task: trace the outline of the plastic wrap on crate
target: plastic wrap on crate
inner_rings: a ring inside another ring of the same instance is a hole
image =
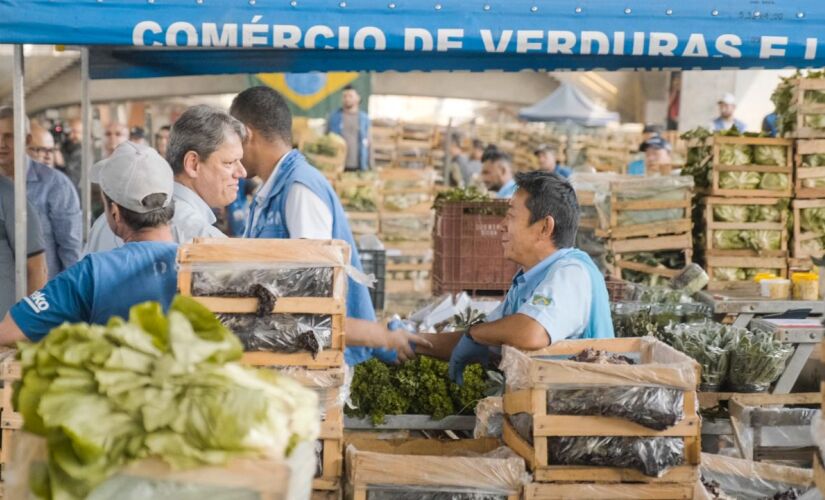
[[[236,266],[212,264],[192,265],[192,296],[255,297],[251,290],[254,285],[261,285],[276,297],[332,297],[333,267],[260,268],[256,264],[254,268],[240,269],[231,269]],[[239,264],[238,267],[246,267]]]
[[[664,430],[676,424],[684,418],[684,390],[658,387],[632,386],[626,387],[617,386],[613,387],[577,389],[555,388],[547,391],[547,415],[572,415],[607,416],[625,419],[655,430]]]
[[[760,445],[764,447],[777,447],[800,448],[818,446],[815,437],[812,433],[812,426],[822,419],[820,410],[804,408],[766,408],[745,406],[741,415],[742,422],[751,424],[746,426],[740,436],[742,440],[742,446],[746,449],[752,449],[754,445],[754,414],[758,412],[760,431]]]
[[[315,464],[311,442],[304,442],[295,447],[289,458],[282,462],[245,458],[232,460],[226,465],[205,465],[200,468],[175,470],[159,459],[146,459],[134,462],[100,484],[87,496],[86,500],[142,500],[150,498],[156,500],[256,500],[265,496],[290,500],[303,500],[310,497]],[[6,466],[4,473],[4,498],[15,499],[33,498],[30,492],[30,479],[33,467],[46,462],[47,448],[45,439],[22,431],[15,437],[12,458]]]
[[[314,370],[298,366],[277,367],[278,372],[294,379],[306,387],[315,389],[318,394],[322,421],[328,410],[343,408],[349,397],[352,375],[352,370],[345,367],[341,370]]]
[[[287,353],[303,352],[318,353],[332,346],[332,318],[326,315],[290,314],[273,314],[260,317],[254,314],[226,314],[222,313],[217,315],[221,322],[238,336],[242,342],[246,351],[267,351]]]
[[[569,361],[570,355],[558,356],[529,355],[524,352],[509,346],[503,346],[500,369],[504,372],[507,390],[511,391],[532,388],[531,373],[532,369],[543,363],[551,364],[568,375],[582,381],[580,388],[606,386],[655,386],[677,388],[685,390],[695,390],[698,382],[695,369],[695,362],[690,360],[668,363],[650,363],[631,365],[604,365]],[[672,354],[675,350],[652,338],[640,338],[639,342],[642,349],[653,351],[666,350]],[[581,351],[591,346],[590,341],[566,340],[555,344],[550,349],[561,346],[566,347],[569,342],[574,346],[581,345]],[[667,368],[667,372],[659,371],[660,368]]]
[[[440,490],[450,492],[463,487],[478,492],[504,495],[513,494],[521,490],[522,486],[530,481],[530,476],[526,471],[524,460],[507,447],[501,446],[482,453],[467,451],[443,455],[433,451],[431,455],[422,453],[410,454],[404,452],[402,440],[399,452],[366,451],[350,443],[346,449],[348,480],[351,485],[366,485],[399,489],[415,492],[423,489],[432,492]],[[389,449],[395,447],[393,443],[385,442],[379,447]]]
[[[715,481],[724,493],[739,500],[761,500],[794,489],[800,492],[804,492],[813,489],[813,475],[811,469],[805,469],[771,464],[707,453],[702,453],[700,471],[704,481]]]
[[[580,437],[549,437],[547,444],[549,452],[548,463],[552,465],[596,466],[628,468],[635,469],[650,477],[661,477],[669,468],[684,464],[684,440],[680,438],[658,437],[616,437],[582,436]]]
[[[475,409],[476,417],[476,422],[474,430],[474,438],[502,438],[504,412],[503,411],[503,401],[501,397],[487,397],[479,401]]]
[[[595,193],[594,202],[598,213],[599,224],[602,229],[609,229],[611,220],[611,194],[615,194],[618,201],[648,200],[652,201],[685,200],[686,192],[693,189],[694,179],[688,176],[630,177],[607,173],[596,173],[594,174],[576,174],[570,179],[576,191],[591,191]],[[619,226],[660,222],[689,218],[689,208],[671,208],[654,210],[623,210],[619,213],[617,222]]]

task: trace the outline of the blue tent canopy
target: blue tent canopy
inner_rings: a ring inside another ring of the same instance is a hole
[[[564,82],[560,87],[546,98],[531,106],[522,109],[519,114],[520,118],[528,121],[569,123],[588,127],[601,126],[619,121],[618,113],[608,111],[591,100],[576,87]]]
[[[671,69],[825,67],[825,2],[806,0],[754,3],[750,0],[674,2],[639,0],[414,0],[0,0],[0,43],[57,44],[95,46],[90,71],[94,78],[137,77],[277,71],[297,72],[345,70],[369,71],[448,70]]]

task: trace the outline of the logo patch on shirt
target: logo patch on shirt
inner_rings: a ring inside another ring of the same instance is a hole
[[[49,304],[45,295],[40,291],[36,291],[28,297],[25,297],[24,300],[33,310],[36,314],[37,313],[43,312],[49,309]]]
[[[541,295],[535,294],[532,298],[531,304],[539,306],[548,306],[552,304],[552,299],[548,297]]]

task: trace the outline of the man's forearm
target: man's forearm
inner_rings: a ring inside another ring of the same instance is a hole
[[[7,346],[13,346],[18,342],[28,340],[8,312],[0,323],[0,345]]]
[[[537,350],[546,347],[550,344],[550,337],[542,325],[528,316],[517,313],[491,322],[481,323],[472,327],[471,336],[478,343],[495,346],[507,345],[524,350]]]
[[[27,293],[31,294],[45,286],[48,276],[47,265],[44,251],[27,259]]]
[[[382,348],[386,347],[384,328],[378,323],[366,320],[351,318],[345,318],[345,326],[346,344],[354,346],[362,346],[376,348]]]

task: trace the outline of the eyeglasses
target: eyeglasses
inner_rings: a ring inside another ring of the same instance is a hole
[[[29,150],[31,153],[40,155],[41,154],[53,154],[56,152],[57,148],[35,147],[30,147]]]

